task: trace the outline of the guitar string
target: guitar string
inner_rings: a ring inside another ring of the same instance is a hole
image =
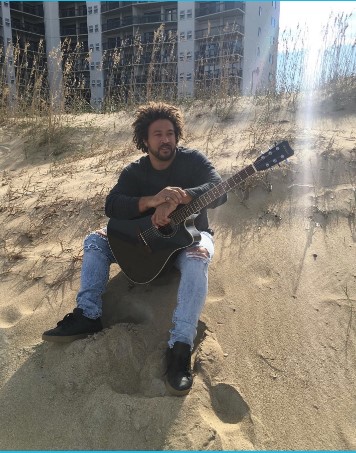
[[[174,211],[170,216],[171,218],[175,217],[173,220],[176,225],[180,224],[190,216],[206,206],[233,188],[248,177],[255,173],[255,168],[251,165],[250,165],[225,181],[223,181],[215,186],[207,192],[196,199],[184,207],[177,211]],[[139,234],[145,239],[150,239],[156,237],[158,232],[156,227],[152,226]]]

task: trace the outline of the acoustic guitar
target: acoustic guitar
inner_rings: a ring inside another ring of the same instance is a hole
[[[107,228],[107,234],[110,247],[116,260],[124,274],[134,283],[143,284],[148,283],[155,279],[175,257],[176,253],[200,240],[200,234],[193,224],[200,210],[235,187],[254,173],[268,169],[292,156],[294,152],[287,141],[282,141],[261,155],[251,164],[226,180],[219,183],[200,196],[183,206],[178,208],[170,214],[170,223],[166,226],[157,228],[152,225],[151,216],[130,220],[120,220],[110,217]]]

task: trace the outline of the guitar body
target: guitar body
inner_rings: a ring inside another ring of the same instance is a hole
[[[132,220],[118,220],[110,217],[107,228],[107,233],[109,244],[115,258],[121,269],[132,282],[141,284],[148,283],[158,276],[179,250],[183,249],[200,240],[200,234],[194,225],[194,220],[197,215],[193,215],[184,222],[178,225],[172,223],[166,227],[157,229],[152,224],[150,216]]]

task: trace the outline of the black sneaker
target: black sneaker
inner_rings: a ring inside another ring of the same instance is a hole
[[[62,320],[58,322],[56,327],[43,333],[42,338],[45,341],[55,342],[60,343],[71,342],[77,339],[81,339],[100,331],[103,329],[100,317],[94,320],[83,316],[83,310],[79,308],[75,308],[72,313],[67,314]]]
[[[191,371],[191,351],[190,345],[182,342],[175,342],[173,348],[168,348],[166,355],[167,367],[165,384],[167,389],[172,395],[181,396],[188,394],[193,384],[193,377]]]

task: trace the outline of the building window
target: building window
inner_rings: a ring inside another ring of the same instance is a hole
[[[11,38],[7,38],[7,43],[9,46],[12,42]]]
[[[99,30],[99,26],[97,23],[95,26],[95,32],[98,32]]]
[[[97,85],[99,87],[101,87],[101,80],[97,80],[96,86]]]
[[[181,32],[180,35],[180,41],[184,41],[185,39],[185,32]]]
[[[272,8],[273,6],[275,10],[277,7],[277,2],[276,1],[272,1]]]
[[[187,54],[187,61],[191,61],[192,59],[192,52],[188,51]]]
[[[95,68],[95,63],[93,62],[91,62],[90,67],[91,70],[94,70]]]
[[[96,84],[95,80],[92,80],[91,84],[94,88]]]
[[[4,2],[4,6],[9,6],[9,2]]]
[[[260,5],[259,10],[259,16],[263,15],[262,14],[262,8]]]
[[[187,12],[187,19],[193,18],[192,17],[192,9],[188,9]]]
[[[273,55],[270,54],[269,57],[269,63],[272,64],[273,64]]]
[[[273,73],[270,72],[268,78],[270,82],[273,80]]]
[[[180,60],[180,61],[184,61],[184,52],[180,52],[179,56]]]
[[[100,62],[97,62],[95,63],[96,69],[100,69]]]
[[[193,80],[192,79],[192,74],[191,73],[187,73],[187,81]]]
[[[88,8],[88,14],[92,14],[93,10],[91,6],[89,7]]]
[[[184,72],[180,73],[180,80],[183,81],[184,79]]]
[[[5,18],[5,24],[8,26],[10,26],[10,19],[9,18]]]
[[[95,14],[98,13],[98,7],[96,4],[94,7],[94,12]]]
[[[93,25],[89,25],[89,29],[88,27],[89,33],[92,33],[94,29],[93,30]]]
[[[273,16],[271,19],[271,24],[274,29],[276,26],[276,20]]]
[[[261,27],[258,27],[258,37],[260,37],[261,33]]]
[[[92,44],[89,45],[89,50],[93,51],[94,49],[94,45]]]
[[[180,13],[180,20],[184,20],[185,18],[185,10],[181,10]]]
[[[11,65],[13,64],[13,60],[12,57],[9,57],[8,60],[8,64]]]
[[[100,43],[96,43],[95,47],[97,51],[100,51]]]
[[[187,31],[187,40],[191,40],[192,38],[192,31]]]
[[[260,56],[260,47],[257,47],[257,56]]]

